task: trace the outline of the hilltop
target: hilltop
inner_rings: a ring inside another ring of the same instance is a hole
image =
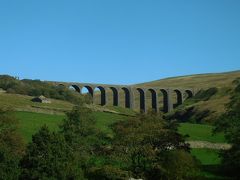
[[[211,87],[224,88],[232,87],[232,81],[237,78],[240,77],[240,70],[238,71],[227,72],[219,73],[215,73],[199,74],[182,76],[176,77],[172,77],[153,81],[144,83],[136,84],[137,86],[148,87],[167,87],[180,88],[178,87],[187,88],[193,88],[206,89]]]

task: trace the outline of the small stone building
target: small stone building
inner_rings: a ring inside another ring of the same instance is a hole
[[[1,88],[0,89],[0,93],[6,93],[6,91]]]
[[[48,104],[52,102],[44,96],[42,94],[41,96],[33,98],[31,101],[33,102],[44,103],[48,103]]]

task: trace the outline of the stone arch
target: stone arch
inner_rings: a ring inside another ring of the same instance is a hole
[[[112,101],[113,106],[118,106],[119,104],[119,93],[117,88],[113,87],[109,87],[109,90],[110,88],[113,94],[113,103]]]
[[[87,90],[87,96],[88,94],[87,99],[87,100],[89,103],[93,103],[93,100],[94,88],[90,86],[86,85],[87,86],[83,86],[81,89],[81,93],[84,94],[83,92],[82,92],[85,87]]]
[[[56,86],[60,87],[65,87],[65,85],[61,83]]]
[[[185,89],[186,99],[192,98],[193,97],[193,93],[192,90],[187,89],[186,91]]]
[[[145,97],[145,91],[143,89],[139,88],[135,89],[139,92],[140,98],[140,112],[146,112],[146,108]]]
[[[94,88],[90,86],[86,85],[87,86],[83,86],[82,89],[85,88],[89,91],[88,92],[86,92],[93,96],[93,92]]]
[[[177,89],[172,90],[176,93],[176,104],[175,102],[174,107],[176,107],[182,104],[183,102],[183,95],[182,91],[178,89]]]
[[[101,105],[103,106],[106,105],[107,100],[106,96],[106,92],[105,88],[101,86],[98,86],[94,88],[93,93],[95,89],[98,88],[99,89],[101,94],[100,97],[101,97],[100,104]]]
[[[124,87],[120,88],[124,91],[124,95],[125,99],[124,97],[125,101],[125,106],[126,108],[130,108],[131,106],[130,92],[130,90],[128,88]]]
[[[63,84],[61,83],[56,85],[57,88],[62,90],[66,88],[67,87]]]
[[[157,112],[158,110],[158,95],[156,90],[152,89],[149,89],[146,91],[150,92],[151,96],[150,99],[151,97],[151,108]]]
[[[78,86],[74,84],[72,85],[68,88],[72,87],[76,92],[81,93],[81,88]]]
[[[160,89],[161,92],[163,96],[163,112],[167,113],[167,111],[168,113],[170,108],[169,99],[169,92],[165,89]]]

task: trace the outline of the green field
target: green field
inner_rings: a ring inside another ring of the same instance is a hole
[[[42,126],[45,124],[49,127],[50,130],[55,131],[58,129],[58,126],[63,118],[64,118],[64,115],[51,115],[39,113],[27,112],[15,112],[17,117],[19,121],[19,130],[25,142],[27,142],[31,141],[31,138],[33,134],[37,132],[40,128]]]
[[[219,165],[221,160],[218,155],[218,150],[206,149],[192,149],[191,152],[191,154],[195,156],[201,163],[203,165]]]
[[[30,96],[16,94],[0,93],[0,100],[1,98],[0,105],[2,107],[6,107],[14,109],[20,111],[37,112],[44,113],[59,114],[63,114],[62,112],[67,110],[71,110],[73,106],[74,105],[66,101],[64,101],[53,99],[48,99],[52,102],[50,104],[38,103],[33,102],[30,100],[34,97]]]
[[[31,140],[31,136],[43,125],[46,124],[50,129],[51,130],[57,130],[59,125],[64,117],[66,116],[62,115],[52,115],[40,113],[26,112],[16,112],[16,115],[20,122],[20,131],[26,141],[27,141]],[[216,143],[226,142],[223,134],[220,134],[212,135],[212,131],[213,127],[208,125],[193,124],[187,123],[182,123],[179,128],[179,132],[184,135],[188,134],[190,137],[187,139],[189,140],[206,141]],[[127,119],[127,117],[122,115],[108,113],[102,112],[94,112],[94,116],[96,120],[96,126],[102,131],[107,133],[111,133],[111,129],[108,127],[113,123],[118,121]]]
[[[222,143],[226,142],[225,138],[223,133],[214,134],[212,133],[213,127],[214,126],[200,124],[182,123],[181,123],[179,128],[179,132],[184,135],[189,135],[188,141],[189,140],[202,141],[206,141],[214,143]]]
[[[49,127],[50,130],[54,131],[58,130],[58,126],[59,126],[61,122],[65,117],[64,115],[52,115],[40,113],[26,112],[15,112],[17,117],[19,121],[19,130],[24,139],[25,143],[31,141],[31,138],[33,134],[37,132],[40,128],[42,126],[45,124]],[[111,130],[108,125],[110,125],[117,121],[126,119],[126,116],[115,114],[100,112],[94,112],[94,116],[96,120],[96,126],[101,130],[106,133],[112,134]]]

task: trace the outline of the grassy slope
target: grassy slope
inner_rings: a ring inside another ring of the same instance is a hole
[[[34,134],[39,128],[45,124],[52,130],[54,131],[58,129],[58,126],[65,117],[64,115],[53,115],[40,113],[28,112],[15,112],[17,117],[19,120],[20,127],[20,131],[26,141],[30,141],[32,134]],[[225,140],[223,134],[220,134],[212,135],[212,128],[214,127],[207,125],[202,125],[186,123],[182,123],[179,128],[179,132],[184,135],[188,134],[189,136],[188,140],[207,141],[215,143],[224,142],[225,142]],[[96,126],[102,131],[106,133],[111,134],[112,132],[109,126],[115,122],[122,120],[126,120],[128,118],[125,116],[120,115],[102,112],[94,112],[94,116],[96,120]]]
[[[223,133],[214,134],[212,133],[213,127],[213,126],[197,124],[185,123],[181,123],[180,127],[179,128],[179,132],[184,135],[188,135],[191,136],[187,139],[189,140],[202,141],[206,141],[214,143],[222,143],[226,142],[225,138]]]
[[[35,103],[30,100],[34,97],[29,96],[16,94],[0,93],[0,106],[3,107],[9,107],[18,110],[23,111],[38,112],[54,114],[63,114],[63,111],[71,109],[73,105],[72,104],[65,101],[56,100],[54,99],[50,99],[52,103],[51,104],[47,104]]]
[[[220,88],[227,87],[231,86],[232,81],[238,77],[240,77],[240,71],[236,71],[232,72],[220,73],[202,74],[192,75],[176,77],[163,79],[145,83],[139,84],[138,85],[138,86],[151,87],[171,87],[176,88],[180,87],[185,88],[201,88],[206,89],[210,87],[215,87]]]
[[[45,124],[49,127],[50,130],[54,131],[58,130],[58,127],[62,121],[66,117],[63,115],[52,115],[39,113],[27,112],[16,112],[16,115],[19,120],[20,127],[19,129],[26,143],[27,142],[31,141],[31,136],[39,130],[39,128]],[[197,140],[215,142],[215,143],[220,142],[224,142],[225,140],[222,134],[218,134],[214,136],[211,135],[212,127],[207,125],[199,125],[184,123],[182,123],[179,129],[180,133],[184,135],[187,134],[191,137],[188,138],[191,140]],[[95,112],[94,115],[96,119],[96,126],[102,131],[111,135],[112,135],[112,130],[108,127],[112,124],[117,121],[126,119],[126,116],[119,115],[115,114],[100,112]],[[192,154],[197,156],[197,157],[202,163],[207,164],[211,162],[216,163],[219,159],[215,150],[193,149]]]
[[[46,125],[48,126],[50,130],[54,131],[58,130],[58,126],[60,125],[62,121],[65,117],[64,115],[54,115],[39,113],[29,112],[25,112],[17,111],[19,112],[15,112],[17,119],[18,117],[19,123],[19,130],[23,137],[25,142],[27,142],[31,141],[31,136],[39,130],[41,126]],[[94,112],[94,116],[96,120],[96,126],[102,131],[111,135],[112,135],[112,130],[108,127],[115,122],[118,121],[126,119],[126,116],[115,114],[100,112]]]
[[[218,150],[204,149],[192,149],[191,152],[192,155],[196,156],[197,159],[200,160],[201,164],[204,165],[219,165],[221,161],[218,155]]]
[[[217,94],[213,96],[210,100],[206,101],[202,101],[194,104],[194,105],[198,111],[201,111],[210,110],[211,112],[209,116],[203,119],[204,121],[209,122],[216,118],[217,117],[226,110],[224,105],[229,101],[229,95],[227,92],[227,90],[233,87],[232,81],[239,77],[240,77],[240,71],[235,71],[233,72],[222,73],[210,74],[194,75],[178,77],[164,79],[150,82],[141,84],[138,84],[138,86],[147,87],[171,87],[175,88],[179,87],[186,88],[190,88],[207,89],[213,87],[217,87],[219,90]],[[173,102],[176,102],[176,96],[173,96]],[[158,103],[162,104],[162,100],[160,97],[160,102]],[[150,95],[148,95],[148,100],[150,97]]]
[[[229,101],[229,96],[226,92],[228,89],[233,87],[232,82],[236,78],[240,77],[240,71],[236,71],[232,72],[222,73],[209,74],[205,74],[193,75],[177,77],[163,79],[134,85],[135,86],[147,88],[145,87],[160,87],[183,88],[188,88],[207,89],[213,87],[219,88],[219,92],[209,100],[205,102],[199,102],[194,104],[199,111],[209,110],[212,112],[209,116],[204,119],[206,121],[210,121],[215,118],[219,116],[225,109],[224,104]],[[135,110],[139,111],[139,96],[138,98],[139,93],[135,91]],[[119,101],[121,106],[124,107],[124,95],[123,91],[120,91],[119,96]],[[151,98],[150,92],[147,92],[147,106],[150,107],[151,103]],[[108,95],[108,101],[112,103],[112,96],[113,96],[111,91],[107,91]],[[162,104],[162,95],[163,94],[159,93],[160,98],[159,99],[159,104],[161,108]],[[173,94],[173,103],[177,102],[176,101],[176,96],[177,95]],[[98,103],[100,100],[100,94],[95,98]]]

